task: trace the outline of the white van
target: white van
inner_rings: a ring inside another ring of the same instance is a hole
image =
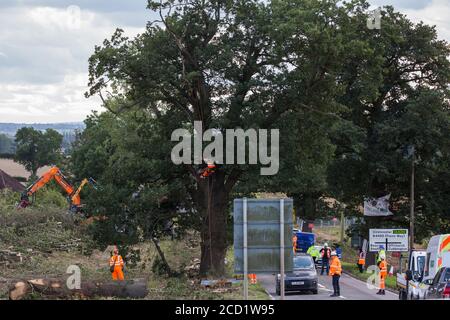
[[[432,237],[429,242],[426,255],[426,261],[424,271],[424,276],[422,281],[425,282],[426,280],[433,279],[437,272],[441,267],[450,267],[450,234],[446,234],[442,235],[437,235]]]
[[[426,286],[420,282],[423,275],[426,261],[426,250],[413,250],[409,253],[407,269],[404,273],[397,273],[397,286],[399,293],[399,300],[405,300],[424,299],[426,294],[427,286]],[[407,273],[409,273],[411,278],[410,280],[406,280],[408,279]]]

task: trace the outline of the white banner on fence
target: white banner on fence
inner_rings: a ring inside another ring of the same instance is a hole
[[[388,216],[393,214],[389,209],[389,200],[391,195],[390,194],[386,195],[386,196],[378,198],[366,198],[364,202],[364,215],[367,216]]]

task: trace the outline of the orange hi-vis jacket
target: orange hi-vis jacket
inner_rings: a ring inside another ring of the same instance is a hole
[[[379,265],[380,271],[380,276],[385,277],[387,276],[387,262],[384,260],[382,260]]]
[[[122,269],[124,265],[124,262],[121,256],[119,254],[118,256],[114,255],[110,258],[110,266],[115,266],[115,268],[120,267],[120,269]]]
[[[124,276],[123,271],[124,262],[121,256],[119,255],[113,255],[110,260],[110,267],[113,267],[114,265],[114,270],[111,275],[113,280],[119,280],[123,281],[124,280]]]
[[[204,169],[200,175],[201,178],[205,178],[210,176],[211,175],[215,173],[216,166],[214,165],[216,164],[209,164],[208,163],[207,168]]]
[[[332,260],[330,266],[330,268],[329,275],[333,276],[334,275],[341,275],[342,270],[341,263],[338,257],[336,255]]]

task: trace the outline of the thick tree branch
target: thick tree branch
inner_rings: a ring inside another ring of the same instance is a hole
[[[129,109],[141,103],[141,101],[138,101],[132,104],[128,105],[124,104],[120,104],[118,110],[115,110],[110,107],[109,102],[108,100],[104,99],[104,98],[100,90],[99,89],[99,94],[100,98],[102,101],[103,105],[108,111],[117,116],[123,112],[124,110]]]
[[[235,167],[230,174],[227,179],[225,183],[225,190],[228,195],[239,179],[243,172],[242,170],[236,167]]]
[[[193,166],[189,164],[185,164],[185,166],[187,169],[196,180],[198,184],[199,185],[200,185],[202,181],[200,177],[197,172]]]

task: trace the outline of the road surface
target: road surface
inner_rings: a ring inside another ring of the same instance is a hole
[[[287,293],[284,300],[328,300],[332,299],[351,300],[398,300],[398,295],[386,290],[386,295],[376,295],[377,289],[369,289],[365,282],[356,279],[351,277],[346,274],[343,274],[340,279],[340,289],[341,297],[329,297],[333,293],[332,286],[331,276],[319,276],[319,290],[317,296],[309,292],[305,293]],[[277,300],[281,298],[275,293],[275,275],[258,275],[258,280],[272,297]]]

